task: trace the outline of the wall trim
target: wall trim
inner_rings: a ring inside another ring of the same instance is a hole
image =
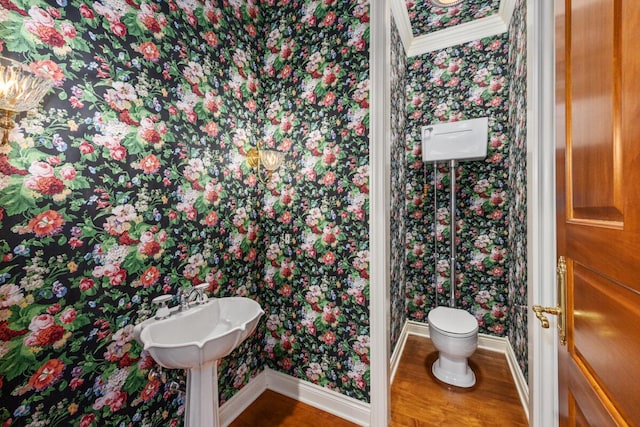
[[[403,0],[391,0],[390,3],[392,15],[395,21],[396,25],[398,31],[406,53],[411,46],[411,43],[413,39],[412,29],[406,5]]]
[[[391,0],[391,8],[404,46],[408,57],[416,56],[479,39],[501,34],[507,31],[513,14],[516,0],[502,0],[497,13],[483,18],[440,30],[422,36],[414,37],[406,6],[403,0]]]
[[[478,339],[478,348],[501,353],[505,355],[511,373],[523,408],[528,420],[529,418],[529,389],[526,381],[520,369],[513,349],[506,337],[498,337],[486,334],[479,334]],[[391,383],[392,383],[408,338],[411,335],[417,336],[425,338],[429,338],[429,331],[428,324],[415,321],[407,320],[404,325],[390,363],[391,367]]]
[[[220,422],[223,427],[228,426],[266,390],[271,390],[359,425],[366,427],[370,426],[371,405],[360,401],[326,388],[273,370],[268,367],[255,377],[220,408]]]
[[[390,96],[391,17],[389,0],[377,0],[370,3],[370,76],[371,82],[370,97],[369,160],[369,246],[370,250],[369,263],[369,308],[370,336],[369,351],[370,363],[369,400],[371,404],[369,424],[373,427],[387,427],[390,419],[390,382],[389,371],[390,349],[390,221],[390,204],[391,113]]]
[[[527,419],[529,422],[529,388],[525,378],[519,366],[515,352],[510,342],[507,339],[506,352],[506,357],[517,391]]]
[[[527,272],[528,305],[539,304],[550,307],[556,304],[556,284],[555,271],[556,266],[555,147],[555,52],[554,31],[555,25],[554,6],[552,1],[527,0],[527,14],[527,222]],[[558,376],[557,353],[558,349],[557,328],[542,329],[532,311],[528,307],[528,345],[530,404],[530,426],[535,427],[553,427],[558,425]]]
[[[406,344],[407,339],[409,334],[408,330],[410,321],[405,321],[403,327],[399,336],[395,347],[390,360],[390,384],[392,384],[394,380],[397,369]]]
[[[362,426],[370,426],[371,405],[357,400],[334,391],[317,385],[267,368],[268,376],[268,389],[292,398],[304,403]]]

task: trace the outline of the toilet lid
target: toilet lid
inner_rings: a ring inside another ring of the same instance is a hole
[[[429,311],[428,318],[429,323],[440,330],[455,334],[466,334],[471,333],[478,329],[477,319],[468,312],[464,310],[441,306]]]

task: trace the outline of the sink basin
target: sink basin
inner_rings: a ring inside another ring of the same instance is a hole
[[[201,366],[224,357],[230,353],[253,332],[263,312],[258,303],[249,298],[237,297],[212,299],[203,304],[193,307],[186,311],[174,314],[166,319],[151,319],[139,324],[138,340],[158,364],[166,368],[177,369],[188,369]]]
[[[187,369],[187,379],[185,427],[219,427],[217,369],[217,360],[228,355],[254,331],[260,318],[264,313],[258,303],[251,299],[240,297],[230,297],[211,300],[182,312],[176,312],[164,319],[148,319],[134,326],[134,336],[159,365],[172,369]]]

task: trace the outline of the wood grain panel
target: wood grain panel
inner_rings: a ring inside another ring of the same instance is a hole
[[[573,319],[574,329],[573,346],[570,350],[577,366],[583,370],[582,374],[596,383],[614,403],[626,419],[640,419],[640,407],[638,403],[638,380],[640,376],[640,365],[637,361],[637,356],[640,352],[640,341],[626,338],[640,335],[640,294],[633,291],[574,262],[573,268],[574,276],[574,302]]]
[[[619,153],[619,116],[620,90],[616,76],[619,72],[617,53],[619,41],[618,17],[615,12],[614,2],[608,0],[570,1],[573,8],[569,21],[567,42],[570,46],[567,61],[569,65],[567,98],[570,102],[569,116],[571,133],[566,143],[570,162],[568,166],[571,178],[569,184],[570,219],[619,223],[623,218],[621,202],[621,167]]]
[[[557,185],[557,253],[567,259],[567,314],[568,336],[567,347],[560,347],[558,351],[560,426],[579,426],[640,425],[640,409],[637,383],[640,376],[640,283],[640,97],[640,54],[637,47],[640,36],[640,2],[635,0],[559,0],[554,2],[556,15],[556,99],[557,139],[556,151]]]
[[[596,404],[593,404],[586,406],[587,413],[586,414],[580,406],[579,402],[584,402],[597,397],[592,395],[587,397],[583,396],[577,397],[570,393],[570,411],[572,415],[572,419],[575,420],[574,426],[579,427],[589,427],[593,426],[604,427],[617,427],[619,426],[615,421],[610,418],[606,412],[598,411],[597,410],[600,406]],[[590,387],[583,388],[581,389],[575,386],[573,387],[580,392],[590,393]]]
[[[629,231],[624,232],[592,227],[587,227],[570,224],[566,227],[573,238],[568,243],[567,248],[573,255],[575,261],[582,264],[587,263],[595,270],[604,271],[615,281],[627,284],[625,285],[640,292],[640,281],[638,281],[638,273],[637,266],[640,266],[640,236],[630,238]],[[629,222],[625,220],[625,229],[630,229]],[[601,251],[605,247],[615,248],[613,250]],[[590,244],[584,244],[586,240]]]

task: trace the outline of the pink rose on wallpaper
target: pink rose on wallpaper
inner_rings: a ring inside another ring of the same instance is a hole
[[[119,161],[123,160],[125,159],[127,155],[127,148],[121,145],[117,145],[109,150],[110,157],[114,160]]]
[[[330,66],[324,69],[322,76],[322,83],[326,86],[334,85],[337,81],[337,75],[340,71],[340,65],[336,65],[333,67]]]
[[[489,329],[495,333],[495,334],[500,335],[504,334],[505,330],[505,329],[504,325],[500,323],[495,323],[497,324],[492,325]]]
[[[29,168],[29,173],[38,178],[43,177],[50,177],[54,176],[54,169],[50,164],[45,162],[37,161],[38,162],[33,162]]]
[[[95,283],[93,279],[87,278],[83,278],[80,280],[80,284],[79,287],[81,291],[86,291],[92,288],[93,288]]]
[[[335,334],[331,331],[326,331],[320,338],[320,340],[324,342],[327,345],[332,345],[336,342],[336,338]]]
[[[53,323],[53,318],[51,315],[52,323],[50,324],[33,326],[33,320],[29,327],[32,331],[32,332],[24,338],[24,345],[30,347],[32,346],[45,347],[53,344],[57,341],[63,338],[65,330],[62,326]],[[33,327],[37,327],[39,329],[31,329]],[[51,316],[49,314],[40,316]]]
[[[92,144],[87,141],[82,141],[80,144],[79,149],[82,154],[90,154],[94,152],[96,150],[95,149]]]
[[[214,122],[207,122],[201,129],[211,137],[214,137],[218,135],[219,130],[217,124]]]
[[[63,167],[60,171],[60,176],[65,180],[71,181],[72,180],[76,177],[77,173],[75,169],[72,165],[68,165]]]
[[[25,20],[24,23],[25,26],[28,30],[33,32],[33,30],[40,26],[49,27],[54,27],[55,23],[54,18],[45,10],[37,6],[32,6],[28,12],[30,19]]]
[[[79,10],[81,14],[82,17],[89,19],[93,19],[95,16],[92,10],[85,4],[81,4],[79,8]]]
[[[29,326],[29,330],[33,332],[37,332],[43,329],[45,329],[53,325],[55,321],[54,317],[49,314],[42,314],[32,318]]]
[[[109,283],[114,286],[118,286],[122,284],[126,280],[127,274],[126,270],[122,269],[119,269],[119,270],[109,277]]]
[[[75,27],[69,23],[65,22],[60,25],[60,28],[65,37],[72,39],[76,37],[77,33]]]
[[[329,12],[323,19],[320,24],[321,27],[326,27],[330,26],[334,23],[336,19],[336,15],[335,12]]]
[[[155,15],[154,6],[148,3],[143,3],[140,7],[140,11],[138,14],[138,18],[141,23],[149,30],[154,33],[158,33],[162,31],[162,27],[166,25],[166,19],[160,14],[157,19]]]
[[[321,262],[328,266],[334,264],[336,260],[335,254],[331,251],[326,252],[321,258]]]
[[[127,30],[126,26],[122,23],[118,21],[116,22],[111,22],[110,24],[110,28],[113,33],[117,36],[122,37],[126,36],[127,32]]]
[[[60,319],[62,323],[67,324],[72,323],[76,318],[76,314],[77,316],[76,310],[72,307],[71,307],[66,310],[60,315]]]
[[[108,406],[112,412],[116,412],[121,409],[125,405],[127,397],[127,393],[122,391],[118,389],[109,390],[106,395],[98,398],[93,406],[94,409],[99,410],[103,408],[104,406]]]

